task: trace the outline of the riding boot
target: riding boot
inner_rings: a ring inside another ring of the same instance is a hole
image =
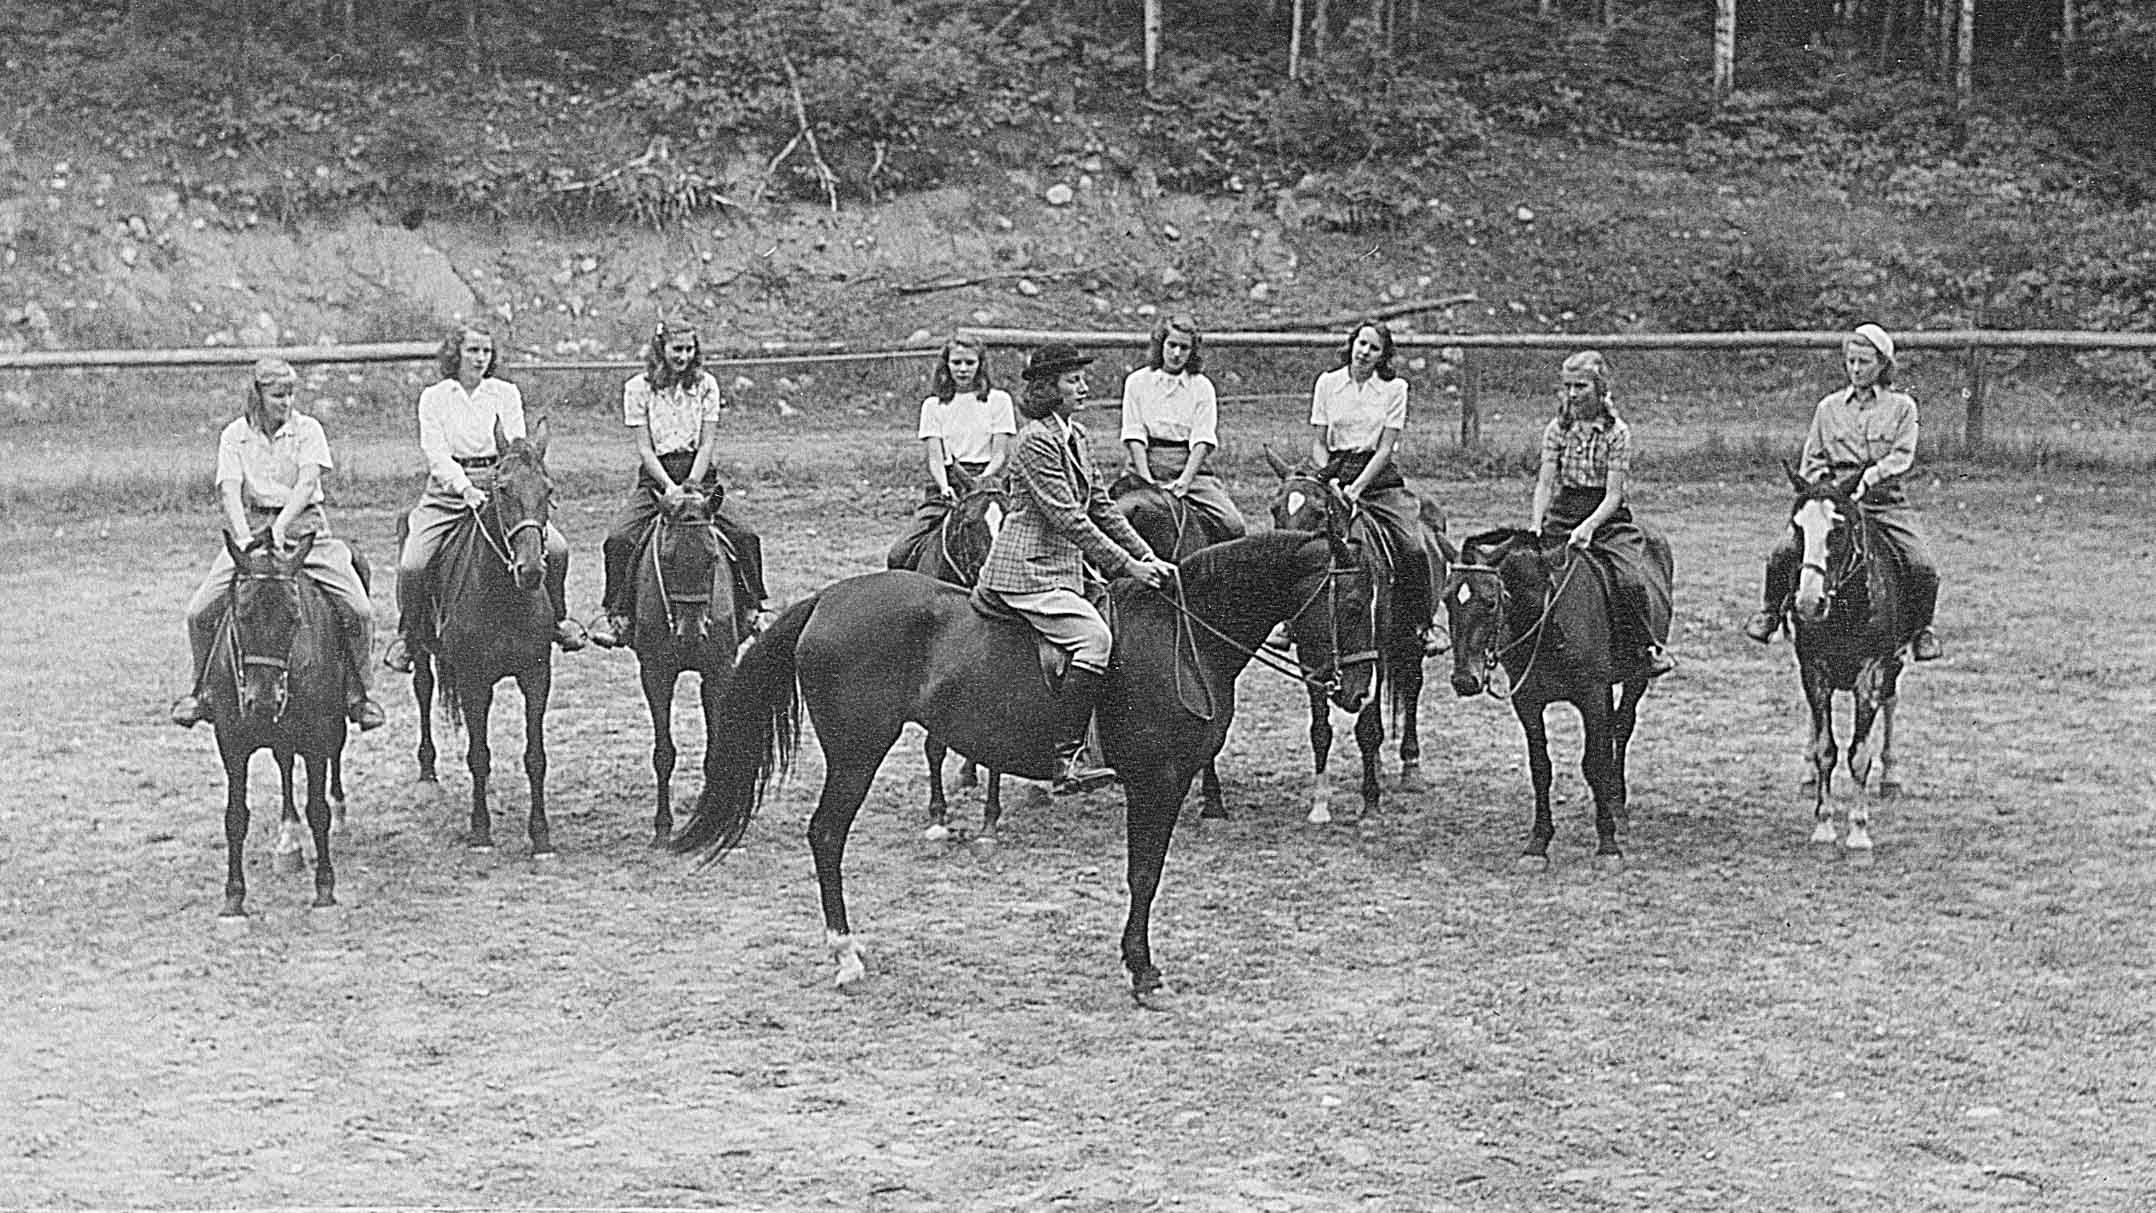
[[[190,727],[209,718],[210,712],[204,697],[206,669],[224,611],[222,607],[187,620],[192,662],[192,675],[189,692],[174,703],[169,711],[172,722],[183,727]]]
[[[554,643],[565,652],[575,652],[584,648],[589,640],[582,625],[568,615],[566,597],[566,581],[568,573],[568,557],[565,552],[558,560],[551,557],[546,561],[544,581],[554,620]]]
[[[1081,737],[1059,748],[1057,770],[1052,786],[1052,793],[1059,795],[1081,794],[1116,781],[1117,773],[1104,764],[1096,719],[1089,721]]]
[[[370,697],[373,622],[370,614],[362,614],[349,616],[342,622],[347,660],[346,717],[364,733],[379,727],[386,721],[382,709]]]
[[[1903,568],[1903,590],[1907,604],[1906,617],[1910,626],[1912,656],[1919,661],[1933,660],[1942,655],[1943,649],[1932,627],[1939,585],[1938,575],[1933,569],[1905,564]]]
[[[1794,591],[1794,583],[1802,555],[1788,543],[1776,547],[1770,555],[1764,579],[1762,609],[1749,620],[1743,630],[1746,636],[1762,644],[1769,642],[1782,625],[1788,602]]]
[[[381,662],[397,673],[412,673],[414,654],[430,649],[433,643],[432,590],[430,574],[399,574],[396,591],[399,613],[399,634],[384,651]]]

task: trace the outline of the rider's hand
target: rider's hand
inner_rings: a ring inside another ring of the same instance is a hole
[[[475,485],[468,485],[462,493],[462,499],[468,508],[476,510],[484,506],[488,498],[486,492]]]
[[[1567,538],[1568,546],[1575,549],[1584,550],[1590,545],[1595,531],[1584,523],[1572,529]]]
[[[673,484],[668,487],[663,494],[663,499],[668,505],[677,506],[686,502],[691,495],[688,486],[681,484]]]
[[[290,540],[281,523],[273,521],[269,528],[270,547],[273,552],[282,551],[290,545]]]
[[[1132,576],[1151,589],[1158,590],[1170,584],[1176,576],[1176,567],[1168,562],[1155,559],[1135,562],[1132,571]]]
[[[1358,502],[1363,493],[1363,487],[1358,483],[1352,482],[1342,487],[1342,494],[1345,499],[1352,503]]]
[[[958,495],[954,487],[946,482],[937,486],[939,495],[945,502],[956,502]]]
[[[1166,486],[1168,492],[1179,499],[1186,496],[1190,486],[1189,482],[1179,479]]]

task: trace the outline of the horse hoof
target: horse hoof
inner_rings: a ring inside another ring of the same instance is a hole
[[[998,840],[993,831],[984,830],[970,837],[966,841],[980,849],[991,850],[996,847]]]
[[[273,869],[280,873],[290,874],[302,871],[307,867],[305,855],[302,851],[296,849],[288,852],[277,852],[273,858]]]
[[[1418,765],[1402,765],[1397,787],[1402,792],[1420,792],[1428,790],[1430,785]]]
[[[530,857],[536,865],[548,866],[558,861],[560,857],[558,852],[550,848],[545,850],[535,850]]]
[[[849,957],[840,961],[834,981],[834,988],[838,993],[851,996],[860,992],[865,978],[865,967],[857,958]]]
[[[1522,873],[1535,874],[1544,874],[1550,870],[1550,860],[1546,854],[1530,854],[1521,855],[1515,862],[1514,867]]]
[[[493,853],[496,847],[490,842],[480,842],[476,841],[468,844],[469,852],[476,855],[489,855]]]
[[[1178,1008],[1178,1001],[1172,991],[1164,984],[1159,984],[1148,990],[1142,991],[1133,988],[1132,996],[1134,1006],[1142,1010],[1155,1013],[1172,1013]]]
[[[249,920],[244,910],[228,905],[219,915],[216,920],[216,927],[219,933],[228,935],[242,933],[249,927]]]
[[[1333,815],[1327,806],[1320,804],[1311,807],[1306,819],[1309,824],[1318,825],[1330,824],[1334,819]]]
[[[342,907],[332,894],[325,892],[317,895],[310,907],[310,919],[314,921],[331,922],[337,921],[341,916]]]
[[[1867,854],[1873,850],[1874,844],[1868,832],[1860,828],[1852,828],[1844,844],[1846,849],[1855,854]]]
[[[1809,839],[1810,843],[1817,845],[1833,845],[1837,840],[1836,830],[1831,822],[1822,821],[1817,824]]]
[[[951,837],[951,832],[947,826],[941,823],[931,825],[924,830],[923,836],[925,840],[932,842],[945,842]]]

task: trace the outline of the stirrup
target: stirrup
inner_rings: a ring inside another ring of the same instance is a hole
[[[210,718],[209,708],[198,695],[190,693],[184,695],[174,702],[169,711],[171,722],[181,727],[190,728]]]
[[[1918,630],[1911,639],[1912,658],[1917,661],[1933,661],[1943,656],[1943,647],[1932,627],[1927,626]]]
[[[382,663],[386,668],[401,674],[411,674],[414,668],[413,652],[421,646],[401,635],[396,637],[386,646],[381,658]]]

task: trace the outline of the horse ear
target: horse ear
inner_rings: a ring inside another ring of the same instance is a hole
[[[541,417],[531,431],[530,440],[535,452],[542,461],[544,459],[550,436],[549,420],[545,417]]]
[[[227,552],[235,567],[243,567],[246,563],[246,550],[236,543],[229,531],[219,531]]]
[[[1845,477],[1835,481],[1835,486],[1842,495],[1853,497],[1857,495],[1863,476],[1863,470],[1859,469]]]
[[[1289,473],[1289,466],[1272,451],[1268,445],[1262,448],[1263,457],[1278,479],[1285,481]]]
[[[301,537],[296,543],[289,557],[279,557],[278,562],[284,572],[295,573],[303,566],[316,542],[317,534],[310,532]]]
[[[1802,493],[1808,490],[1811,486],[1798,472],[1794,466],[1788,459],[1784,458],[1780,462],[1790,483],[1797,492]]]

